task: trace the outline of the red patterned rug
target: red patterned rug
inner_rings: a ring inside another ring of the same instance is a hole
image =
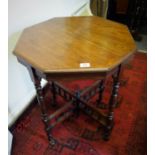
[[[13,136],[12,155],[146,155],[146,145],[147,141],[146,130],[146,114],[147,116],[146,109],[147,109],[146,100],[146,54],[137,52],[133,59],[130,63],[125,65],[121,77],[121,85],[119,93],[123,97],[122,101],[119,105],[115,110],[115,125],[113,130],[109,141],[102,140],[100,133],[96,131],[97,123],[89,117],[81,113],[78,119],[73,117],[64,121],[58,125],[53,129],[53,133],[54,137],[59,141],[54,147],[50,147],[48,143],[46,135],[44,131],[44,126],[40,118],[40,113],[39,108],[36,104],[27,110],[12,129]],[[77,88],[81,88],[89,86],[94,80],[78,80],[73,82],[67,83],[63,83],[68,87],[72,89]],[[106,92],[103,100],[107,100],[109,89],[112,82],[108,81],[107,86]],[[50,99],[49,95],[46,95],[46,101],[48,102]],[[60,105],[65,103],[59,98]],[[51,109],[50,104],[48,104],[48,109]],[[52,112],[56,109],[52,108]]]

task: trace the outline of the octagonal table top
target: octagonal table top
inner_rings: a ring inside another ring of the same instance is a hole
[[[54,18],[49,20],[32,26],[25,29],[22,33],[14,50],[14,54],[25,61],[33,67],[45,73],[59,73],[66,72],[64,73],[77,72],[104,72],[109,71],[124,61],[135,52],[136,46],[134,41],[129,31],[127,26],[116,22],[104,19],[100,17],[91,16],[89,17],[68,17]]]

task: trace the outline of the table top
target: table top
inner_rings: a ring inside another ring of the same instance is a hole
[[[91,16],[89,17],[68,17],[54,18],[49,20],[32,26],[25,29],[21,35],[16,46],[14,50],[14,54],[25,61],[33,67],[45,73],[57,73],[84,72],[104,72],[109,71],[124,61],[135,52],[136,46],[134,41],[128,29],[125,25],[101,18],[102,17]]]

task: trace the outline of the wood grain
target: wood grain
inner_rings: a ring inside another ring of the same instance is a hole
[[[22,34],[14,50],[14,54],[18,57],[24,59],[28,64],[44,73],[60,73],[83,72],[104,72],[109,71],[124,61],[130,56],[131,56],[136,49],[135,43],[128,29],[125,25],[101,18],[99,17],[94,16],[90,17],[74,17],[54,18],[50,20],[40,23],[25,29]],[[90,67],[81,68],[79,63],[90,63]]]

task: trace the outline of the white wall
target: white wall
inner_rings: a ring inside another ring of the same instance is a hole
[[[12,53],[13,50],[18,39],[24,28],[34,24],[54,17],[61,16],[70,16],[74,14],[80,8],[85,5],[88,0],[9,0],[9,25],[8,29],[9,39],[9,47],[8,62],[9,62],[8,66],[9,66],[8,70],[9,76],[8,80],[9,88],[8,87],[9,93],[9,102],[8,106],[9,120],[9,124],[10,126],[28,105],[35,95],[35,92],[34,87],[31,81],[28,73],[25,67],[18,63],[15,56]]]
[[[89,0],[9,0],[9,35],[15,32],[17,32],[26,27],[45,20],[49,19],[53,17],[60,16],[69,16],[87,2]]]

